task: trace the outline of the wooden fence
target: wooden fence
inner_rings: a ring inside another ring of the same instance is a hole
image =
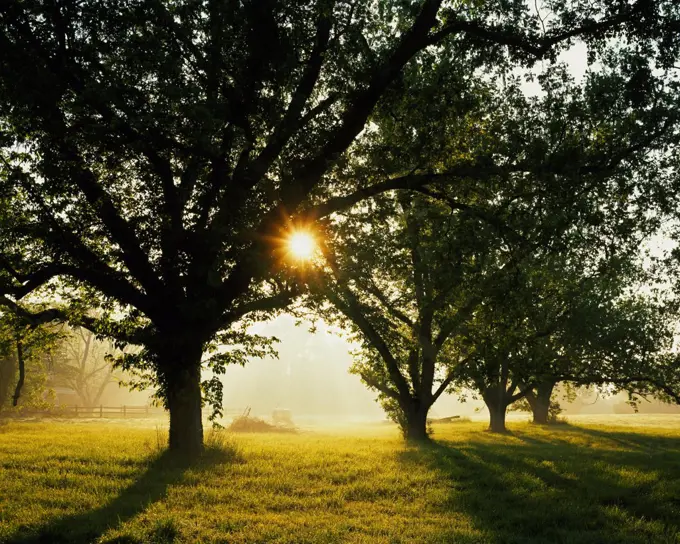
[[[9,416],[22,417],[26,416],[69,417],[87,417],[91,418],[96,417],[100,418],[109,417],[116,418],[160,416],[166,411],[162,407],[129,405],[111,406],[100,405],[96,406],[68,405],[59,405],[46,410],[25,409],[9,412],[5,412],[4,415]]]
[[[96,406],[64,405],[60,405],[47,410],[33,410],[29,409],[23,410],[2,412],[4,416],[15,417],[43,416],[50,417],[74,417],[97,418],[124,418],[157,417],[167,414],[166,410],[162,407],[150,406],[139,406],[131,405],[109,406],[102,405]],[[242,414],[243,409],[224,409],[223,412],[225,416]],[[213,411],[207,407],[203,409],[203,416],[206,417]]]

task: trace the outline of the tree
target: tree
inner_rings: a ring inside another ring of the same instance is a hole
[[[407,440],[423,440],[427,438],[427,416],[430,408],[451,383],[457,366],[465,363],[450,341],[462,328],[496,277],[487,278],[483,285],[477,283],[480,271],[486,269],[489,245],[482,243],[482,239],[492,237],[489,226],[466,214],[451,214],[447,206],[424,197],[403,193],[397,197],[382,197],[373,209],[361,209],[347,215],[338,229],[339,236],[325,245],[324,256],[325,265],[310,272],[307,278],[311,292],[321,295],[317,308],[324,317],[350,331],[360,346],[352,370],[372,389],[378,392],[382,406],[393,420],[398,423]],[[366,213],[375,219],[367,228]]]
[[[670,96],[659,89],[653,116],[643,109],[634,110],[625,95],[612,92],[622,82],[618,72],[606,77],[597,74],[580,87],[570,81],[562,67],[554,67],[541,76],[547,96],[530,100],[522,94],[516,81],[509,81],[501,98],[480,83],[477,101],[457,94],[455,80],[442,62],[433,69],[406,70],[403,78],[417,77],[420,87],[412,86],[410,95],[374,117],[375,129],[370,141],[363,142],[358,165],[347,164],[345,176],[366,176],[371,170],[402,171],[446,162],[471,152],[495,158],[495,166],[479,179],[461,179],[442,185],[437,175],[428,185],[411,190],[417,195],[375,200],[343,214],[331,228],[338,234],[326,256],[329,269],[318,286],[341,316],[325,313],[353,330],[362,346],[354,369],[370,387],[378,391],[384,406],[410,439],[425,436],[427,411],[451,381],[473,383],[488,404],[494,430],[504,430],[506,407],[531,390],[522,375],[537,376],[550,370],[557,348],[547,343],[575,311],[574,306],[596,290],[592,285],[604,271],[620,280],[603,284],[611,297],[636,279],[625,265],[638,251],[640,240],[658,227],[657,218],[648,218],[648,208],[628,197],[643,188],[662,190],[664,162],[648,158],[672,145],[667,136],[676,121],[669,110]],[[443,94],[441,104],[427,95],[445,80],[452,95]],[[621,124],[621,110],[628,110],[628,121]]]
[[[83,405],[87,407],[93,407],[99,404],[101,398],[107,387],[112,383],[118,381],[114,373],[113,358],[115,350],[112,345],[97,341],[93,333],[84,328],[80,328],[69,332],[60,345],[60,349],[51,357],[50,366],[51,377],[54,384],[71,388],[75,391]]]
[[[63,337],[59,330],[45,325],[36,326],[26,322],[9,312],[1,312],[0,317],[0,410],[7,407],[32,408],[44,408],[50,405],[50,392],[47,386],[49,357],[58,348]]]
[[[543,28],[524,1],[450,4],[437,0],[414,2],[254,2],[227,3],[216,1],[54,2],[9,0],[0,7],[0,97],[2,232],[0,239],[3,303],[17,309],[23,297],[39,289],[57,288],[66,308],[52,314],[92,328],[97,334],[144,347],[125,362],[151,375],[170,414],[170,448],[196,455],[202,448],[201,393],[201,356],[214,342],[244,341],[248,350],[257,342],[230,328],[286,305],[298,292],[297,285],[284,282],[278,268],[279,250],[291,224],[308,223],[384,190],[426,183],[429,178],[415,174],[384,178],[377,173],[365,185],[339,183],[335,176],[338,164],[362,133],[376,105],[399,80],[403,69],[427,51],[439,50],[477,65],[526,64],[552,55],[579,35],[587,39],[596,53],[599,44],[625,30],[633,47],[671,36],[677,18],[675,2],[641,0],[629,5],[614,0],[554,6],[554,16]],[[678,47],[669,37],[658,58],[665,63]],[[217,370],[230,360],[223,356],[211,362]],[[95,320],[82,310],[88,306],[100,312]],[[469,169],[478,166],[474,158],[457,166]],[[214,384],[205,384],[214,399]]]
[[[646,274],[633,252],[635,241],[628,251],[622,251],[622,241],[613,256],[601,247],[592,248],[603,257],[596,263],[562,254],[547,267],[544,261],[541,268],[526,269],[524,279],[503,300],[492,303],[487,314],[479,313],[468,341],[478,354],[460,373],[460,383],[474,386],[483,397],[489,409],[491,431],[505,431],[505,413],[509,405],[525,397],[537,423],[548,424],[553,390],[558,383],[568,382],[573,386],[594,386],[627,391],[632,397],[656,391],[669,398],[680,400],[677,377],[672,371],[674,360],[669,357],[673,337],[672,320],[665,304],[650,293],[640,295],[633,293]]]
[[[554,395],[558,384],[546,380],[527,390],[524,397],[509,407],[509,411],[527,411],[532,413],[532,422],[535,424],[546,425],[558,422],[558,417],[564,410]]]

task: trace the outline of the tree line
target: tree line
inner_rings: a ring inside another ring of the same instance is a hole
[[[302,1],[138,0],[130,2],[8,0],[0,8],[0,304],[29,327],[62,320],[122,346],[140,346],[117,361],[143,384],[153,384],[170,414],[170,449],[196,454],[202,449],[201,402],[222,403],[219,376],[226,367],[272,351],[272,340],[248,333],[248,325],[284,310],[295,301],[354,332],[362,347],[354,368],[410,438],[425,439],[427,412],[438,396],[466,385],[479,391],[492,413],[492,429],[503,429],[506,406],[523,395],[543,403],[556,382],[611,384],[636,394],[658,394],[675,400],[678,369],[671,355],[673,300],[660,289],[674,283],[675,255],[651,263],[639,249],[663,227],[675,236],[678,118],[677,84],[680,8],[671,0],[545,2],[542,7],[519,0]],[[286,259],[286,240],[296,229],[312,232],[321,246],[321,257],[304,264]],[[576,81],[558,56],[578,42],[587,50],[587,75]],[[201,367],[211,367],[215,378],[201,382]],[[524,92],[529,83],[541,89],[535,96]],[[36,311],[36,299],[49,304]]]
[[[90,407],[98,406],[105,392],[110,386],[124,382],[124,376],[114,368],[113,359],[115,351],[111,345],[96,339],[94,333],[86,329],[72,329],[63,323],[48,323],[32,327],[15,314],[6,311],[0,320],[0,413],[5,412],[29,410],[51,410],[63,403],[55,393],[56,388],[65,388],[80,406]]]

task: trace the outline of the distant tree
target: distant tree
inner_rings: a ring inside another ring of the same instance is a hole
[[[621,296],[610,301],[599,299],[591,290],[573,295],[590,303],[588,307],[572,308],[559,325],[516,320],[514,330],[500,318],[498,305],[489,306],[494,315],[493,325],[484,330],[477,322],[470,327],[475,331],[468,340],[473,345],[476,355],[460,373],[462,383],[479,391],[489,410],[491,431],[505,431],[505,411],[513,403],[525,397],[534,417],[534,422],[544,424],[556,415],[558,406],[552,400],[555,385],[567,381],[574,386],[591,386],[628,391],[632,395],[655,390],[680,400],[677,378],[668,374],[669,361],[663,361],[672,340],[672,333],[663,313],[648,300]]]
[[[0,412],[4,409],[43,408],[50,407],[54,399],[48,386],[48,361],[51,354],[58,349],[63,337],[60,330],[47,326],[32,326],[11,313],[5,311],[0,314]]]
[[[557,383],[568,382],[573,386],[588,386],[626,391],[633,396],[657,391],[663,396],[680,401],[680,383],[674,370],[675,360],[671,354],[674,320],[665,301],[658,299],[653,292],[634,294],[648,275],[642,267],[641,256],[635,256],[636,239],[630,237],[625,241],[612,239],[613,247],[608,247],[603,237],[595,237],[601,244],[587,243],[591,248],[589,254],[562,253],[550,261],[544,259],[539,263],[529,263],[515,276],[514,284],[501,301],[493,301],[476,315],[466,342],[476,354],[460,373],[461,382],[478,390],[489,409],[491,430],[504,431],[506,407],[524,397],[534,415],[534,422],[545,424],[556,407],[550,400]],[[588,239],[582,230],[579,238]]]
[[[679,17],[673,0],[603,1],[552,4],[553,16],[545,22],[524,0],[458,3],[427,0],[417,2],[251,1],[228,3],[216,1],[46,2],[39,0],[7,0],[0,6],[0,163],[2,302],[13,307],[35,289],[57,288],[71,324],[144,348],[123,364],[143,371],[155,384],[170,414],[169,448],[194,454],[202,450],[201,356],[216,343],[245,343],[245,349],[255,349],[259,341],[231,328],[286,306],[298,293],[297,285],[285,282],[279,271],[280,248],[292,225],[306,224],[385,190],[427,183],[429,177],[412,173],[385,177],[379,171],[361,182],[340,183],[335,173],[368,124],[376,104],[408,91],[398,92],[403,70],[434,51],[462,66],[492,71],[499,65],[523,66],[554,55],[580,35],[588,41],[593,57],[607,40],[624,35],[630,47],[657,52],[655,61],[672,64],[678,45],[672,34]],[[229,350],[209,363],[218,374],[234,352]],[[209,399],[219,400],[218,381],[202,384]],[[457,167],[477,168],[476,157],[466,157]],[[94,321],[72,307],[99,310]]]
[[[50,376],[53,384],[70,388],[77,394],[82,404],[89,407],[98,405],[102,396],[109,385],[119,381],[114,372],[113,359],[116,353],[114,346],[97,340],[93,333],[82,327],[69,332],[59,345],[59,349],[52,352],[50,359]]]
[[[554,394],[557,384],[568,383],[570,387],[591,387],[613,394],[624,391],[632,404],[649,396],[662,399],[666,402],[680,404],[680,367],[676,356],[672,354],[673,334],[673,320],[667,311],[645,297],[618,300],[606,310],[608,315],[601,315],[602,324],[586,321],[588,330],[578,336],[581,348],[554,360],[552,365],[546,365],[547,372],[542,376],[537,375],[525,395],[533,415],[533,422],[541,424],[549,423],[559,406]]]

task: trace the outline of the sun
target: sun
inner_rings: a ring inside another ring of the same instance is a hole
[[[310,260],[313,256],[317,248],[316,242],[312,234],[305,231],[294,231],[289,237],[287,243],[289,254],[294,258],[298,260],[305,261]]]

